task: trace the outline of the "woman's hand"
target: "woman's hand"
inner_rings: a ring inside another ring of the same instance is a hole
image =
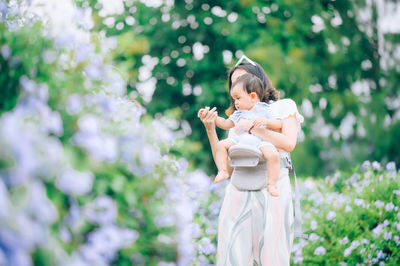
[[[218,115],[218,114],[215,107],[210,110],[210,107],[204,107],[206,108],[201,108],[198,112],[198,116],[208,131],[209,130],[215,128],[215,122]]]
[[[262,118],[256,118],[258,119],[254,120],[253,124],[255,128],[258,128],[263,126],[267,126],[268,124],[268,119]]]

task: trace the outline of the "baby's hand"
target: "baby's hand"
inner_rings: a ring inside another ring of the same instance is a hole
[[[264,118],[257,118],[253,123],[254,127],[267,126],[268,122],[268,120]]]
[[[204,112],[205,112],[205,108],[201,108],[198,112],[197,117],[199,117],[199,119]]]
[[[239,135],[245,132],[249,132],[248,131],[252,125],[252,122],[250,120],[241,118],[237,124],[236,123],[235,129],[235,133]]]

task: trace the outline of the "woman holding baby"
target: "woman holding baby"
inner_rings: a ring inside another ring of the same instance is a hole
[[[230,182],[226,188],[225,195],[219,216],[218,232],[217,265],[253,265],[254,261],[258,265],[289,265],[295,230],[299,225],[301,230],[301,217],[297,217],[296,221],[293,213],[292,192],[288,168],[280,168],[275,158],[290,158],[289,153],[295,148],[300,125],[304,119],[298,112],[295,102],[290,99],[279,99],[279,94],[276,90],[260,65],[243,56],[229,72],[228,82],[232,106],[227,110],[228,119],[224,119],[218,116],[216,109],[207,107],[200,109],[198,115],[205,126],[207,134],[212,150],[213,157],[219,171],[215,181],[216,183],[229,178],[233,169],[229,165],[227,159],[227,150],[233,145],[241,141],[242,133],[253,144],[259,147],[268,163],[268,183],[264,189],[248,191],[238,189]],[[225,129],[230,129],[229,136],[226,140],[219,141],[215,127],[216,125]],[[257,117],[261,115],[265,118]]]

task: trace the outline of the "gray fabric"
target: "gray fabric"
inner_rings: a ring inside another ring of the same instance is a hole
[[[244,159],[235,158],[235,163],[241,164],[248,163],[246,166],[233,166],[234,170],[231,179],[232,184],[239,190],[260,190],[266,187],[268,177],[267,174],[267,161],[259,162],[255,156],[254,158],[242,158]],[[286,158],[281,158],[280,163],[280,168],[288,168],[286,162]]]

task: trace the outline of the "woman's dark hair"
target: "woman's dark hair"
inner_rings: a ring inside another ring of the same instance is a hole
[[[228,73],[229,96],[233,84],[231,79],[232,75],[236,69],[242,69],[251,74],[255,76],[260,80],[263,87],[263,96],[260,100],[267,103],[271,100],[275,101],[280,99],[279,92],[273,86],[270,80],[261,66],[257,63],[254,65],[248,62],[243,62],[238,65],[230,69]],[[236,109],[234,105],[234,101],[230,95],[231,102],[231,106],[225,112],[228,116],[232,114]]]

